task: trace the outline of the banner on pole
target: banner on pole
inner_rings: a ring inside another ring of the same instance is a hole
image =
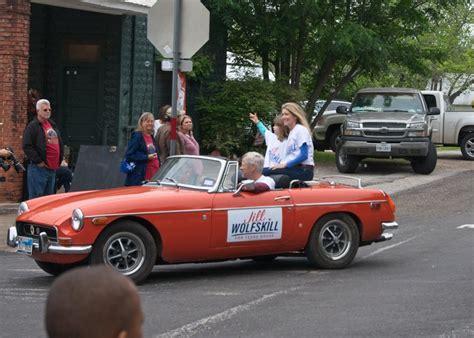
[[[181,72],[178,72],[178,77],[177,86],[178,84],[177,93],[177,109],[179,115],[179,111],[183,110],[186,111],[186,78],[185,73]]]

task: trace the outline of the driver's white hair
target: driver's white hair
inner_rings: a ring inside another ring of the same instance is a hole
[[[46,99],[41,99],[36,102],[36,110],[38,110],[44,105],[52,106],[50,104],[50,101]]]
[[[261,173],[263,169],[264,163],[264,158],[260,153],[256,152],[246,152],[242,157],[242,162],[244,162],[249,165],[255,165],[257,170]]]

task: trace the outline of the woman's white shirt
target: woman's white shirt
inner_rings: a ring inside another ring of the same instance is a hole
[[[300,164],[307,165],[314,165],[314,161],[313,156],[314,152],[314,148],[311,135],[307,128],[300,124],[296,124],[294,128],[290,131],[286,145],[284,153],[283,163],[287,163],[296,158],[300,151],[300,147],[305,143],[307,144],[308,148],[308,157]]]

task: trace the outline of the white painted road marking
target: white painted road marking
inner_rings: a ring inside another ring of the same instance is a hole
[[[245,304],[239,305],[216,314],[196,321],[188,324],[181,327],[156,336],[158,338],[181,337],[188,337],[193,335],[204,329],[208,328],[212,325],[225,321],[242,312],[247,311],[252,307],[256,306],[264,302],[285,294],[290,293],[302,288],[304,286],[299,286],[265,295],[255,300]]]
[[[457,229],[466,229],[464,228],[474,229],[474,224],[463,224],[465,225],[458,226]]]
[[[407,240],[388,246],[381,248],[367,255],[359,259],[361,260],[370,257],[385,251],[403,244],[408,242],[416,238],[418,236],[414,236],[412,237],[407,239]]]

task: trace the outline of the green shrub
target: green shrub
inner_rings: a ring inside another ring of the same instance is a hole
[[[211,85],[207,96],[200,96],[197,100],[197,107],[201,115],[201,132],[203,153],[218,149],[223,156],[241,155],[253,148],[253,144],[256,130],[249,118],[249,112],[256,112],[261,120],[269,126],[277,111],[278,106],[273,94],[273,83],[251,78],[243,80],[229,80]]]

